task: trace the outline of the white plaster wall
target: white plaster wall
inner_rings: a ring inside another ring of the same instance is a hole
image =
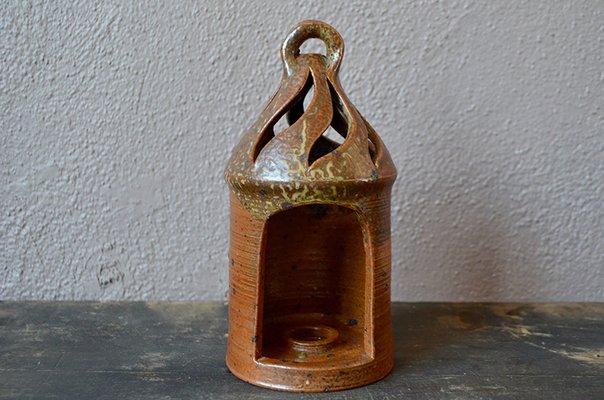
[[[4,2],[0,16],[0,299],[224,299],[228,282],[227,254],[228,206],[222,171],[231,148],[254,119],[277,86],[281,72],[279,47],[286,33],[299,19],[325,19],[340,31],[347,44],[341,79],[348,95],[386,141],[400,172],[393,193],[393,299],[403,300],[604,300],[604,2],[595,1],[410,1],[198,2],[94,2],[83,1]]]

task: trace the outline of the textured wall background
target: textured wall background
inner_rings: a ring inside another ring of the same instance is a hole
[[[400,172],[393,197],[394,299],[405,300],[604,300],[604,7],[604,3],[595,1],[389,2],[360,1],[250,2],[135,2],[91,4],[85,1],[4,2],[0,16],[0,145],[0,299],[224,299],[227,287],[227,191],[221,175],[230,149],[255,118],[276,87],[281,75],[279,47],[289,29],[301,18],[325,19],[340,31],[347,44],[341,79],[350,98],[378,131],[390,149]]]

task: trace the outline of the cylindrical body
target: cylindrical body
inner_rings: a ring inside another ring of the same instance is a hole
[[[229,302],[229,332],[227,352],[227,365],[234,374],[242,379],[261,386],[294,391],[322,391],[339,390],[371,383],[384,377],[392,368],[392,344],[390,310],[391,247],[390,234],[390,182],[378,182],[368,185],[354,184],[346,188],[352,198],[341,198],[339,202],[298,204],[267,215],[255,215],[247,209],[235,192],[231,194],[230,279]],[[261,189],[264,197],[275,196],[269,203],[280,202],[282,190],[273,191],[267,186]]]

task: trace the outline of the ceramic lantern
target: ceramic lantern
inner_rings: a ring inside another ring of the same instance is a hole
[[[304,21],[295,27],[285,39],[281,51],[284,70],[280,86],[254,124],[235,147],[225,173],[230,190],[231,217],[230,238],[229,334],[226,360],[228,367],[237,377],[256,385],[288,391],[333,391],[365,385],[383,378],[393,367],[390,302],[391,258],[390,223],[390,197],[396,171],[388,152],[378,135],[347,98],[339,82],[338,73],[344,50],[343,38],[330,26],[320,21]],[[317,38],[325,42],[326,54],[300,54],[300,45],[309,38]],[[286,118],[288,126],[278,132],[275,127],[280,118]],[[331,126],[343,139],[329,138],[326,133]]]

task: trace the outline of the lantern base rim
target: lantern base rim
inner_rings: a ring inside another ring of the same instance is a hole
[[[256,386],[287,392],[331,392],[351,389],[368,385],[384,379],[393,369],[393,359],[382,359],[378,360],[367,357],[358,364],[338,367],[331,366],[322,368],[318,366],[309,367],[306,363],[294,366],[270,363],[265,364],[262,359],[256,360],[255,365],[250,368],[243,366],[240,370],[236,363],[232,363],[227,353],[226,363],[228,370],[239,379]]]

